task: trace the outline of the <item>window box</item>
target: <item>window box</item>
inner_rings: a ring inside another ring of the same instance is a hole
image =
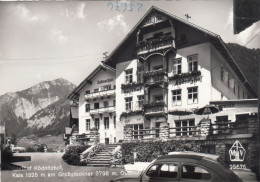
[[[144,84],[140,82],[134,82],[132,83],[122,84],[121,87],[121,89],[125,90],[126,89],[131,89],[137,87],[145,85]]]
[[[153,71],[148,71],[145,73],[144,73],[143,77],[144,75],[144,79],[145,78],[158,75],[167,75],[167,73],[165,71],[161,70],[155,70]]]
[[[169,77],[169,80],[172,80],[184,78],[195,76],[200,76],[201,75],[201,71],[191,71],[193,72],[189,72],[180,74],[176,74],[171,77]]]

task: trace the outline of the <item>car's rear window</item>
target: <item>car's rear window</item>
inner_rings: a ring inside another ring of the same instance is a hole
[[[181,177],[181,178],[185,179],[200,180],[207,180],[211,179],[211,175],[209,171],[208,171],[204,168],[196,165],[194,164],[186,164],[182,166]]]

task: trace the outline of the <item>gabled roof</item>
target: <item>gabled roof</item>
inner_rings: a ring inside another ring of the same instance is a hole
[[[153,6],[147,11],[147,12],[132,29],[111,53],[106,59],[104,63],[112,67],[116,66],[113,59],[125,48],[125,45],[135,37],[139,28],[145,20],[148,15],[153,11],[156,11],[170,18],[175,21],[182,23],[191,27],[208,35],[209,39],[209,40],[222,55],[230,66],[231,66],[241,80],[244,84],[249,90],[254,97],[257,97],[257,93],[252,86],[250,82],[246,77],[244,73],[238,65],[228,48],[220,36],[214,33],[196,25],[181,18],[171,14],[157,7]]]
[[[115,72],[115,69],[105,64],[101,64],[91,72],[87,77],[88,78],[86,78],[73,90],[67,98],[71,100],[73,100],[78,99],[79,95],[79,94],[81,90],[86,84],[91,83],[91,79],[95,76],[102,70],[109,70],[113,72]]]

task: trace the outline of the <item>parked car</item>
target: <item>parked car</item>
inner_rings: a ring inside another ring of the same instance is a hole
[[[234,172],[232,172],[229,168],[220,158],[219,156],[215,155],[201,153],[191,152],[172,152],[167,155],[162,156],[153,161],[140,175],[125,175],[117,178],[110,182],[149,182],[155,182],[164,181],[162,182],[171,181],[178,181],[193,182],[197,181],[214,182],[243,182]]]
[[[11,148],[12,152],[18,153],[25,152],[26,152],[26,148],[25,147],[21,147],[13,145],[11,145]]]

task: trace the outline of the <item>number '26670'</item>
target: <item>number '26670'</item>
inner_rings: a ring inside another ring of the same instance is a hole
[[[125,11],[134,12],[132,11],[137,10],[139,13],[142,9],[142,5],[143,6],[141,3],[137,3],[135,4],[131,2],[125,3],[127,2],[121,2],[115,1],[113,2],[109,2],[108,1],[107,6],[110,7],[110,11],[114,10],[113,9],[120,12],[127,12]]]

